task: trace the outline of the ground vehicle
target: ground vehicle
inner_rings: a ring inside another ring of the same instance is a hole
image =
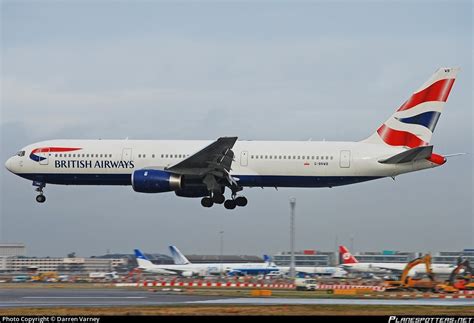
[[[306,290],[304,291],[311,290],[315,290],[317,286],[317,281],[314,279],[300,278],[296,278],[295,281],[296,290]]]
[[[34,282],[57,282],[59,279],[58,273],[56,272],[42,272],[44,273],[40,273],[31,277],[31,281]]]
[[[388,289],[406,289],[429,290],[434,290],[436,285],[434,275],[431,269],[431,254],[426,254],[425,256],[417,258],[409,262],[404,269],[400,278],[400,280],[390,280],[385,282],[385,287]],[[421,275],[410,277],[409,274],[410,270],[416,266],[423,263],[424,263],[426,267],[426,275],[428,279],[424,279]]]
[[[470,265],[469,261],[467,259],[463,260],[460,260],[455,268],[450,275],[448,280],[443,284],[438,284],[436,287],[436,291],[450,293],[457,292],[461,290],[474,290],[473,269]]]
[[[20,276],[16,276],[12,278],[12,282],[26,282],[30,280],[30,277],[26,275],[18,275]]]

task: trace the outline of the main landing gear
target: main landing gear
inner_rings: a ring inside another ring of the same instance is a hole
[[[248,204],[248,200],[244,196],[240,196],[236,197],[234,193],[232,196],[232,199],[225,200],[225,199],[224,195],[220,194],[216,194],[211,197],[205,197],[201,199],[201,205],[204,207],[211,207],[215,204],[224,204],[225,209],[234,209],[237,207],[235,206],[243,207],[247,205]]]
[[[46,184],[44,183],[35,183],[34,181],[33,185],[38,186],[35,190],[39,193],[36,197],[36,201],[39,203],[44,203],[46,201],[46,197],[44,196],[43,189],[44,188]]]

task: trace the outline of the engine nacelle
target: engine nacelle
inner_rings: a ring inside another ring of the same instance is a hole
[[[166,171],[150,169],[141,169],[133,172],[132,177],[132,186],[135,191],[145,193],[157,193],[173,191],[180,190],[182,185],[182,175],[174,174]]]
[[[184,272],[183,273],[182,271],[181,276],[186,277],[192,277],[196,274],[194,272],[190,271],[186,271]]]

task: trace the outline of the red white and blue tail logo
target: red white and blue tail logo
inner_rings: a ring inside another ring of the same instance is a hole
[[[74,151],[80,150],[83,148],[76,148],[56,147],[43,147],[41,148],[37,148],[31,151],[30,155],[29,156],[31,160],[38,162],[45,160],[48,157],[44,157],[51,153],[71,152]]]
[[[413,148],[428,145],[440,116],[445,105],[453,85],[459,68],[442,68],[437,70],[429,80],[424,84],[383,124],[382,124],[372,136],[365,140],[366,142],[379,143],[391,146],[400,146],[408,148]]]

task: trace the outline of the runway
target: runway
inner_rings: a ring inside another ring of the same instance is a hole
[[[474,306],[474,299],[348,299],[324,298],[243,298],[181,294],[170,292],[152,292],[144,290],[110,289],[63,289],[41,288],[22,288],[18,289],[0,289],[0,308],[37,307],[94,307],[117,306],[146,306],[187,305],[305,305],[400,305],[451,306]]]

